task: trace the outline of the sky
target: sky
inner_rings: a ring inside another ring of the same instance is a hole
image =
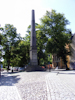
[[[51,9],[56,10],[57,13],[63,13],[65,15],[66,19],[68,19],[70,23],[70,25],[68,25],[68,29],[69,27],[74,35],[75,31],[74,27],[75,21],[75,0],[0,0],[0,21],[1,27],[4,27],[6,23],[7,24],[11,24],[15,27],[17,28],[17,33],[20,33],[22,37],[24,37],[26,33],[27,29],[28,26],[31,25],[31,12],[34,8],[35,12],[35,22],[40,24],[40,18],[44,16],[42,15],[45,15],[47,9],[49,11],[53,10]]]

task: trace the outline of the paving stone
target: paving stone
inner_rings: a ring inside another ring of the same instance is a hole
[[[50,72],[22,72],[10,74],[6,74],[8,73],[6,72],[3,73],[1,78],[0,79],[0,100],[22,100],[20,99],[25,100],[75,100],[75,71],[59,71],[59,73],[57,76],[58,71],[52,71]]]

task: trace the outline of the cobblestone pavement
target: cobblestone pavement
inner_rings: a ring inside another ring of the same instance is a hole
[[[0,100],[22,100],[15,85],[14,84],[12,77],[12,76],[5,71],[6,72],[1,73],[0,82]],[[16,78],[16,77],[17,76],[13,77]]]
[[[22,72],[17,75],[19,75],[18,78],[22,79],[20,80],[19,81],[19,82],[15,84],[17,87],[21,96],[22,100],[48,100],[47,93],[46,83],[45,76],[49,73],[45,72]],[[15,82],[17,81],[15,80],[14,80]]]
[[[8,74],[8,76],[4,75],[7,77],[2,78],[5,80],[0,81],[1,82],[3,83],[0,83],[0,100],[75,100],[75,71],[61,71],[61,70],[59,71],[55,70],[57,71],[45,72],[22,72],[18,73]]]
[[[50,73],[46,76],[47,83],[48,87],[48,91],[49,95],[48,94],[49,100],[75,100],[75,71],[56,71],[55,73],[51,73],[51,76]]]

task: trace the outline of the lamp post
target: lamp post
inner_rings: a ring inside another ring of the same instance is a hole
[[[50,71],[50,59],[49,61],[49,73]],[[48,54],[49,59],[50,58],[50,54]]]

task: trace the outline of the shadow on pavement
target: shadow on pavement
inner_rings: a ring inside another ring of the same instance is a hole
[[[75,73],[63,73],[59,72],[58,74],[65,74],[74,75]]]
[[[4,74],[0,76],[0,86],[13,86],[14,84],[15,83],[19,83],[17,82],[21,79],[17,77],[20,75],[13,76],[9,76],[9,75],[4,73]]]
[[[12,72],[14,73],[10,72],[7,73],[11,74],[20,73],[17,71]]]
[[[61,74],[65,74],[68,75],[66,74],[73,75],[75,74],[75,70],[67,70],[63,69],[65,70],[61,69],[57,69],[59,70],[50,71],[53,73]]]

